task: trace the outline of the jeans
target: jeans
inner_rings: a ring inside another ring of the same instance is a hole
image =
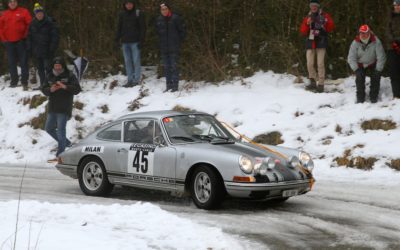
[[[363,102],[365,101],[365,85],[366,77],[367,73],[370,73],[371,80],[370,89],[370,100],[376,102],[378,98],[380,89],[380,85],[381,73],[377,71],[374,69],[369,69],[359,68],[356,72],[356,87],[357,91],[356,95],[358,101]]]
[[[71,143],[66,137],[66,125],[69,118],[70,117],[66,114],[60,113],[48,113],[47,120],[46,119],[45,129],[48,134],[58,142],[58,149],[56,154],[57,158],[61,153],[65,151],[66,146],[72,145],[71,144]]]
[[[43,86],[45,82],[46,75],[50,72],[51,68],[51,60],[50,58],[40,57],[36,57],[34,58],[38,73],[40,81],[40,86]]]
[[[162,61],[163,61],[164,71],[166,79],[167,91],[169,90],[176,91],[178,90],[179,76],[179,72],[178,65],[179,55],[176,53],[166,53],[161,55]]]
[[[29,76],[28,59],[26,44],[24,40],[20,40],[22,41],[14,42],[6,42],[5,44],[7,55],[8,61],[8,65],[11,78],[11,85],[17,85],[19,80],[17,68],[17,58],[19,62],[21,69],[21,82],[23,85],[27,85]]]
[[[128,76],[128,83],[139,83],[141,79],[141,54],[140,52],[139,43],[123,43],[122,46],[123,53],[126,72],[127,78]]]

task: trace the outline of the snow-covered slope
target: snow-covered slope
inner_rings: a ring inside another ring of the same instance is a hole
[[[318,94],[305,91],[302,84],[293,84],[295,76],[260,72],[249,78],[215,85],[211,84],[182,82],[180,93],[164,93],[165,85],[164,79],[158,80],[152,70],[146,70],[145,86],[127,89],[120,87],[124,83],[125,76],[111,76],[100,81],[90,80],[82,82],[83,92],[74,98],[85,105],[81,110],[75,109],[67,128],[67,135],[75,142],[80,134],[84,136],[91,132],[99,125],[128,113],[128,106],[137,98],[141,106],[137,111],[163,110],[171,109],[177,105],[214,114],[220,119],[236,126],[236,129],[250,137],[267,132],[278,131],[282,133],[284,142],[282,146],[301,148],[310,153],[316,158],[316,176],[320,178],[330,178],[334,175],[343,178],[356,178],[380,182],[398,181],[399,174],[385,165],[392,160],[400,158],[400,100],[392,100],[391,87],[388,79],[382,79],[380,101],[376,104],[369,103],[355,104],[355,93],[354,78],[349,78],[339,85],[326,85],[327,93]],[[3,80],[0,84],[4,86],[0,92],[0,106],[2,110],[0,121],[0,162],[16,163],[43,164],[53,155],[50,151],[57,144],[42,130],[35,130],[29,125],[21,126],[45,111],[46,102],[34,109],[29,109],[29,105],[24,105],[22,100],[41,93],[37,91],[23,92],[21,88],[12,89],[7,87]],[[342,156],[346,149],[351,150],[351,156],[373,157],[378,158],[373,171],[369,172],[339,168],[332,168],[334,158]],[[392,121],[397,124],[397,128],[389,131],[377,130],[362,130],[361,122],[375,118]],[[118,87],[110,88],[114,81],[120,82]],[[143,91],[149,94],[140,98]]]

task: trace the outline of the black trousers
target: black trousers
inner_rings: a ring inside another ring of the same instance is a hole
[[[39,57],[35,56],[34,59],[35,64],[37,69],[40,80],[40,86],[43,86],[45,82],[45,78],[47,74],[51,71],[51,64],[52,58],[48,57]]]
[[[400,98],[400,54],[396,53],[394,50],[389,50],[388,53],[388,59],[389,73],[391,81],[393,96],[399,98]]]
[[[22,85],[27,85],[29,76],[28,59],[27,51],[25,42],[26,41],[23,40],[16,42],[6,42],[5,44],[7,55],[8,61],[8,65],[11,78],[11,85],[15,86],[17,85],[19,80],[17,68],[17,62],[19,61],[21,69],[21,81]]]
[[[375,68],[359,68],[356,72],[356,76],[357,100],[363,102],[365,99],[365,83],[367,74],[369,74],[371,78],[370,93],[370,100],[373,101],[377,101],[380,89],[380,85],[381,73],[375,70]]]

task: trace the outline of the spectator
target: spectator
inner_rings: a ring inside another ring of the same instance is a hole
[[[29,71],[28,64],[28,57],[27,53],[26,40],[28,33],[28,29],[32,18],[27,9],[18,6],[18,0],[8,0],[8,7],[9,9],[4,12],[0,19],[0,37],[5,46],[8,59],[8,65],[11,77],[11,82],[10,87],[16,87],[19,80],[17,68],[17,60],[18,58],[21,68],[21,82],[24,90],[27,90],[28,86]]]
[[[393,4],[394,8],[390,15],[389,19],[389,23],[386,34],[386,39],[388,50],[388,61],[390,78],[392,87],[393,97],[396,98],[400,98],[400,0],[395,0]]]
[[[59,32],[57,27],[53,19],[45,14],[44,10],[40,4],[36,3],[34,9],[34,14],[35,16],[29,27],[28,40],[28,50],[32,55],[39,75],[40,81],[40,87],[44,86],[45,80],[45,76],[48,75],[51,68],[51,63],[53,59],[56,49],[57,51],[59,40]]]
[[[75,75],[67,69],[65,62],[60,56],[53,59],[53,68],[47,77],[46,81],[42,89],[43,94],[49,96],[48,109],[48,113],[45,128],[48,134],[58,142],[58,148],[55,159],[48,161],[50,162],[57,161],[58,156],[65,150],[66,146],[68,146],[72,143],[66,138],[66,125],[72,114],[73,102],[73,96],[80,93],[81,89],[78,81]]]
[[[385,51],[381,42],[373,33],[370,29],[368,25],[362,25],[359,29],[359,33],[354,40],[351,45],[348,56],[348,62],[351,68],[356,73],[357,103],[363,103],[365,100],[365,82],[367,73],[371,73],[370,100],[373,104],[377,102],[380,88],[380,81],[381,75],[386,59]]]
[[[300,31],[306,38],[306,49],[307,67],[309,75],[310,84],[306,86],[307,90],[316,91],[320,93],[324,91],[325,73],[325,61],[326,49],[328,45],[328,33],[332,32],[334,28],[334,24],[332,19],[328,13],[322,11],[319,0],[310,0],[310,11],[301,24]],[[317,57],[318,73],[315,68],[315,57]]]
[[[138,9],[135,1],[131,0],[126,0],[123,5],[124,11],[119,14],[119,18],[117,28],[116,38],[116,42],[118,46],[122,41],[122,49],[124,57],[125,67],[128,80],[127,84],[124,85],[124,87],[131,87],[135,86],[139,84],[141,79],[141,46],[143,45],[145,37],[145,23],[144,19],[143,12]]]
[[[175,13],[172,12],[170,6],[165,3],[160,5],[161,14],[158,18],[156,22],[156,29],[158,33],[160,41],[160,48],[161,56],[164,68],[164,72],[166,77],[166,90],[174,92],[178,90],[179,81],[179,77],[178,62],[181,45],[186,35],[186,29],[183,21],[181,17]]]

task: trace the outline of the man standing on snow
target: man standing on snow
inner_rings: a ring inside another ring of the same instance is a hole
[[[301,24],[300,31],[306,38],[306,49],[307,67],[309,75],[310,84],[306,86],[307,90],[316,91],[320,93],[324,91],[325,71],[325,61],[326,49],[328,45],[328,33],[332,32],[334,28],[334,24],[332,19],[328,13],[322,11],[319,0],[310,0],[310,11]],[[318,73],[315,68],[315,57],[317,57]]]
[[[58,29],[55,23],[51,17],[45,15],[44,10],[40,4],[36,3],[34,9],[35,17],[29,27],[28,40],[28,50],[32,53],[38,72],[40,80],[40,86],[43,87],[45,80],[45,76],[50,73],[51,67],[51,63],[53,59],[56,50],[57,50],[59,42],[59,34]]]
[[[117,27],[116,38],[116,43],[119,48],[119,44],[122,43],[122,48],[124,59],[126,73],[128,78],[128,82],[123,87],[131,87],[135,86],[139,84],[141,79],[141,47],[143,44],[145,37],[145,20],[142,12],[137,8],[137,3],[133,0],[126,0],[123,5],[124,11],[119,14],[119,18]]]
[[[52,70],[48,75],[45,83],[42,89],[43,95],[49,96],[48,109],[48,114],[45,127],[46,132],[58,142],[58,149],[56,155],[57,158],[48,162],[56,161],[60,154],[65,151],[66,146],[68,146],[72,143],[66,138],[66,125],[72,114],[73,102],[73,96],[78,94],[81,90],[78,80],[74,74],[68,70],[64,61],[60,56],[53,59],[53,66]]]
[[[0,19],[0,37],[5,46],[8,60],[8,65],[11,77],[11,82],[10,87],[16,87],[19,80],[17,68],[17,60],[18,58],[21,68],[21,82],[24,90],[27,90],[29,74],[27,49],[26,44],[26,40],[28,33],[28,29],[32,19],[27,9],[18,6],[18,0],[8,0],[8,7],[9,9],[4,12]]]
[[[166,90],[174,92],[178,90],[179,81],[179,77],[178,62],[180,50],[181,45],[186,35],[186,29],[183,21],[181,17],[171,11],[170,6],[165,3],[160,5],[161,14],[158,18],[156,22],[156,29],[159,36],[160,42],[160,47],[161,57],[163,62],[164,70],[166,78]]]
[[[390,15],[389,19],[389,23],[386,34],[386,39],[388,51],[388,57],[389,73],[391,81],[393,96],[395,98],[400,98],[400,0],[395,0],[393,4],[394,8]]]
[[[370,99],[372,103],[377,103],[380,87],[380,83],[381,73],[383,70],[386,59],[385,51],[381,42],[373,33],[368,25],[362,25],[359,29],[359,35],[354,40],[351,45],[348,56],[348,62],[351,68],[356,73],[357,103],[363,103],[365,100],[365,81],[367,72],[371,74]]]

